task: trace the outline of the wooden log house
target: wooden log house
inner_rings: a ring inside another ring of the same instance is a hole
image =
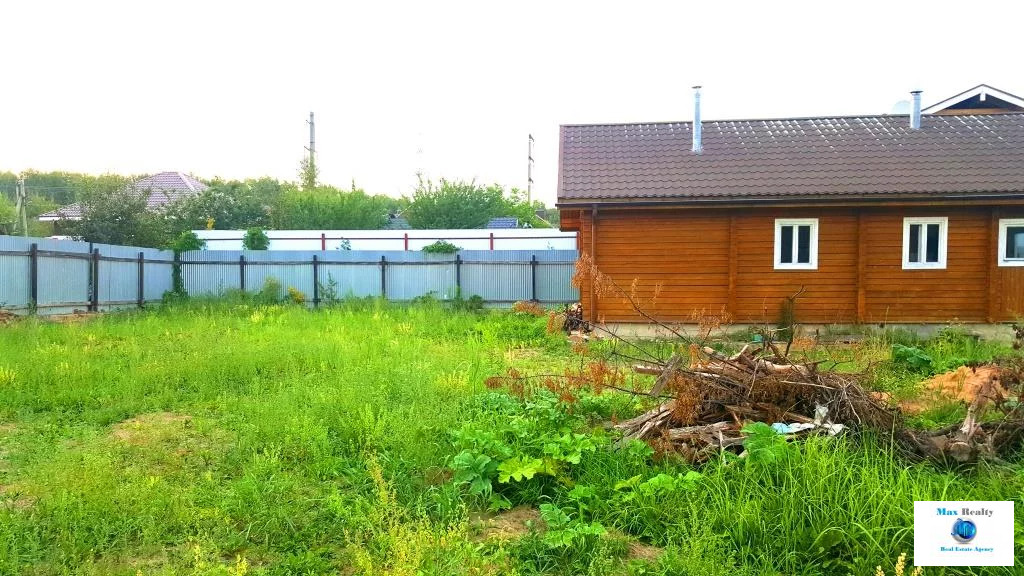
[[[694,122],[671,122],[561,126],[557,201],[562,231],[578,231],[578,249],[621,287],[636,286],[637,299],[653,316],[666,321],[691,322],[695,314],[727,312],[734,323],[774,322],[786,297],[803,291],[797,301],[797,321],[808,323],[885,323],[1004,322],[1024,317],[1024,99],[983,85],[921,110],[919,93],[914,93],[910,114],[896,115],[716,121],[699,121],[699,91]],[[587,319],[599,322],[640,322],[644,320],[620,296],[596,296],[594,286],[585,281],[580,292]]]

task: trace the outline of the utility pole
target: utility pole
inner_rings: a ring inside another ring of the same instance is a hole
[[[310,133],[310,141],[307,149],[309,153],[309,170],[311,174],[316,174],[315,161],[315,134],[314,113],[311,111],[309,115],[309,119],[308,121]]]
[[[25,188],[25,183],[24,178],[19,176],[16,187],[16,213],[15,232],[20,225],[22,235],[28,237],[27,222],[27,194]]]
[[[532,204],[532,189],[533,183],[532,172],[534,163],[533,154],[534,139],[531,133],[528,137],[528,204]]]

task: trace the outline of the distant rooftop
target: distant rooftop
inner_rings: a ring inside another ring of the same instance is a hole
[[[488,223],[485,226],[486,229],[512,229],[520,227],[518,218],[512,217],[496,217],[490,219]]]
[[[179,172],[161,172],[138,180],[128,185],[130,189],[146,194],[148,209],[155,210],[179,199],[197,194],[207,189],[207,185],[189,175]],[[74,203],[40,215],[37,220],[43,221],[70,220],[79,220],[82,216],[82,209],[79,203]]]

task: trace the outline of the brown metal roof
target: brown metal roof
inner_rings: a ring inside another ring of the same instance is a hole
[[[704,121],[702,154],[691,153],[692,122],[675,122],[608,125],[566,125],[561,127],[558,205],[616,202],[702,203],[722,201],[849,200],[853,199],[946,198],[1009,196],[1024,200],[1024,114],[952,116],[922,116],[921,130],[910,130],[907,115],[753,120]]]

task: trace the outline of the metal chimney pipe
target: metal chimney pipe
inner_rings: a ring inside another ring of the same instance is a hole
[[[693,86],[694,92],[694,115],[692,135],[693,135],[692,144],[692,152],[698,154],[702,153],[702,127],[701,120],[700,97],[700,92],[701,86]]]
[[[912,107],[909,121],[911,130],[919,130],[921,123],[921,95],[922,91],[916,90],[911,92],[912,98]]]

